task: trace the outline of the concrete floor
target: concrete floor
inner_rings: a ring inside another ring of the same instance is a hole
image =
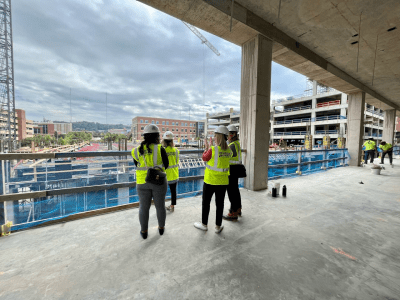
[[[0,299],[230,299],[400,299],[400,160],[395,160],[395,168],[385,170],[381,176],[372,175],[368,167],[364,168],[347,167],[313,175],[279,181],[288,186],[288,198],[271,198],[266,191],[256,192],[241,190],[243,201],[243,217],[236,223],[224,222],[225,228],[219,236],[212,230],[204,232],[193,228],[193,222],[201,220],[201,197],[178,200],[178,206],[174,213],[167,213],[167,227],[164,236],[158,236],[155,209],[151,208],[149,238],[143,241],[139,234],[138,208],[130,210],[17,233],[0,239]],[[213,204],[210,216],[210,226],[215,222],[215,208]]]

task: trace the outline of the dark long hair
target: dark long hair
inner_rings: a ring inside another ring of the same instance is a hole
[[[160,142],[160,137],[159,133],[146,133],[148,134],[144,134],[144,141],[142,141],[140,146],[139,148],[139,152],[142,156],[144,153],[144,146],[145,144],[148,152],[148,153],[152,153],[150,146],[152,144],[159,144]]]

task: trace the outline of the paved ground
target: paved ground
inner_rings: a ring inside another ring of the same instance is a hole
[[[266,191],[259,192],[241,191],[243,199],[243,216],[239,222],[233,223],[224,222],[225,228],[219,236],[213,230],[203,232],[193,228],[193,222],[201,219],[201,197],[179,200],[176,212],[167,215],[167,228],[164,236],[158,236],[154,206],[151,210],[149,238],[143,241],[139,234],[138,210],[136,209],[13,234],[0,240],[0,299],[232,299],[400,299],[400,159],[394,169],[388,169],[380,176],[372,175],[369,168],[340,168],[323,173],[279,181],[288,186],[288,198],[271,198]],[[215,219],[215,206],[211,206],[210,225]]]

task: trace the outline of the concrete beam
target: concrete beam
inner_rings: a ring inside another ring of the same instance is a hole
[[[363,139],[364,131],[364,120],[365,98],[365,92],[360,92],[349,95],[348,108],[347,138],[347,147],[351,158],[349,162],[349,166],[360,166],[361,160],[361,155]]]
[[[230,1],[202,0],[206,3],[216,8],[228,16],[232,15],[233,19],[242,23],[273,41],[278,43],[297,54],[308,60],[316,65],[357,88],[367,93],[373,97],[385,103],[391,107],[399,110],[400,106],[387,99],[372,89],[351,76],[306,47],[282,31],[253,12],[236,2],[234,2],[232,10],[232,2]]]
[[[396,111],[397,110],[393,109],[392,110],[388,110],[384,111],[384,121],[383,128],[382,141],[384,141],[393,145],[394,141],[394,135],[396,116]]]
[[[259,35],[246,43],[242,47],[242,68],[240,118],[241,122],[240,133],[242,147],[248,151],[244,154],[244,161],[247,171],[247,177],[245,180],[245,188],[252,190],[261,190],[267,188],[268,172],[269,138],[270,110],[271,69],[272,59],[272,50],[273,42],[265,37]]]

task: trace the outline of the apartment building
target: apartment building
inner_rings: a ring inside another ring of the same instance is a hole
[[[174,119],[158,118],[141,116],[137,116],[132,119],[132,126],[131,130],[133,138],[137,140],[141,140],[143,131],[145,126],[149,124],[154,124],[158,126],[162,134],[166,131],[171,131],[174,135],[176,139],[187,139],[193,141],[197,136],[197,121],[183,120]]]
[[[18,115],[16,111],[15,114],[15,118],[11,115],[9,121],[8,118],[8,111],[4,110],[1,110],[0,117],[0,139],[6,141],[8,141],[9,137],[8,124],[8,122],[10,122],[11,134],[11,141],[18,140]],[[14,128],[16,133],[14,136]]]

